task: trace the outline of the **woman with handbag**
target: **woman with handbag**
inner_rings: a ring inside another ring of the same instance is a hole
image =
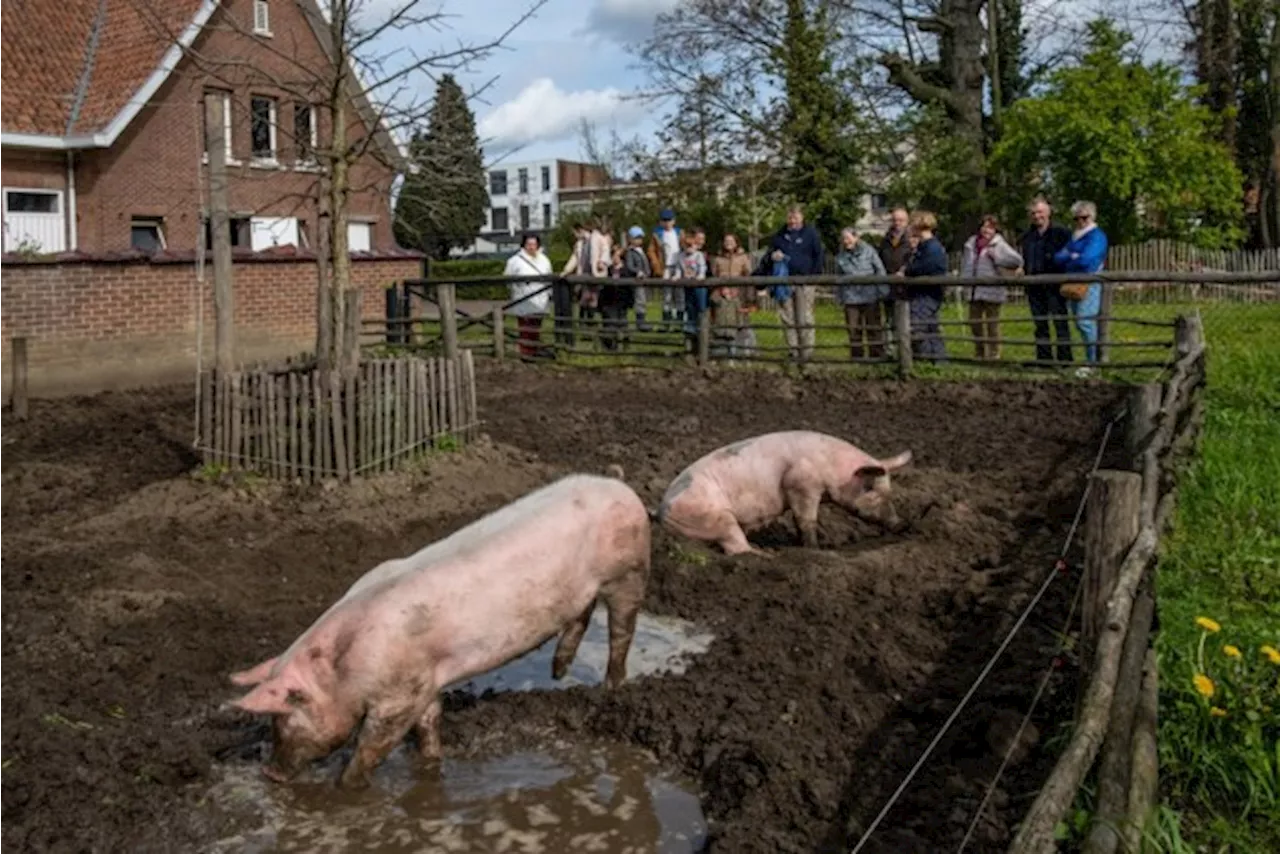
[[[998,218],[989,214],[982,217],[979,232],[964,243],[961,276],[975,277],[1014,276],[1020,274],[1023,262],[1022,256],[1000,235]],[[999,320],[1002,305],[1007,301],[1007,288],[1002,285],[976,285],[969,288],[969,321],[974,337],[976,359],[998,359],[1000,355]]]
[[[1074,229],[1071,241],[1055,255],[1055,262],[1067,273],[1096,273],[1104,269],[1108,248],[1108,240],[1096,223],[1097,210],[1095,204],[1089,201],[1078,201],[1071,207]],[[1061,286],[1061,294],[1065,299],[1085,345],[1086,362],[1093,363],[1099,362],[1097,318],[1100,312],[1102,286],[1099,281],[1085,284],[1070,284]],[[1085,367],[1077,373],[1086,377],[1091,369]]]

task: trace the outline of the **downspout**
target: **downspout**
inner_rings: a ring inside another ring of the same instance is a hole
[[[67,151],[66,184],[67,204],[66,208],[67,218],[67,240],[68,250],[72,252],[78,251],[78,233],[74,151]]]

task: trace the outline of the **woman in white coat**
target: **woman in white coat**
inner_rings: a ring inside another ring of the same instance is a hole
[[[964,246],[961,273],[963,277],[1017,276],[1023,264],[1022,256],[1000,235],[998,219],[992,215],[984,215],[979,232],[967,240]],[[998,359],[1000,355],[1000,341],[999,320],[1001,307],[1007,300],[1007,287],[1000,285],[976,285],[969,288],[969,320],[975,341],[975,354],[978,359]]]
[[[509,286],[511,299],[515,303],[507,311],[517,317],[518,331],[518,353],[525,359],[541,356],[544,352],[541,343],[541,326],[548,307],[550,284],[544,282],[514,283]],[[534,234],[525,234],[521,249],[509,259],[505,267],[504,276],[516,276],[549,275],[553,273],[551,262],[541,250],[540,238]]]

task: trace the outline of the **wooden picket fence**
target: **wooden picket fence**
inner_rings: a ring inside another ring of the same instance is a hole
[[[478,429],[475,371],[472,354],[465,350],[456,359],[411,357],[363,360],[354,371],[325,384],[319,371],[310,366],[290,366],[233,371],[221,382],[214,371],[201,372],[197,448],[207,466],[254,471],[265,476],[309,482],[391,470],[441,442],[462,443],[474,437]]]

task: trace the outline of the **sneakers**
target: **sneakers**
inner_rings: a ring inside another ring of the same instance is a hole
[[[1097,369],[1091,367],[1083,366],[1075,369],[1075,377],[1079,379],[1087,379],[1095,377],[1097,374]]]

